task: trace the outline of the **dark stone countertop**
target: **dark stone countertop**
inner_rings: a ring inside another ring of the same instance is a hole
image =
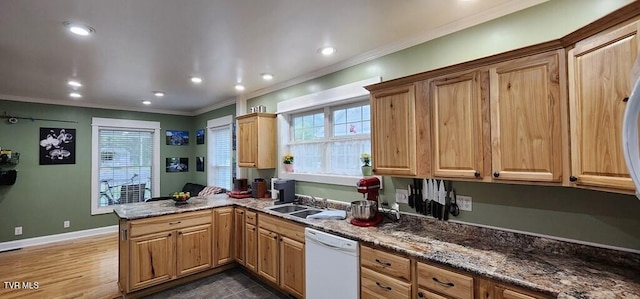
[[[450,267],[506,283],[562,298],[584,299],[617,298],[640,298],[640,254],[612,250],[474,226],[440,221],[417,215],[403,214],[399,222],[386,221],[376,227],[358,227],[350,224],[348,220],[328,220],[304,219],[264,209],[273,205],[273,200],[247,198],[243,199],[229,198],[225,195],[213,195],[206,198],[192,198],[187,205],[177,206],[170,200],[122,205],[114,209],[119,218],[130,220],[235,205],[294,221],[338,235],[365,243],[380,246],[422,260]]]

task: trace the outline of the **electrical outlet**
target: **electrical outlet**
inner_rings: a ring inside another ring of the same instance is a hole
[[[15,230],[14,234],[17,235],[22,235],[22,227],[20,226],[16,227],[15,226]]]
[[[472,211],[472,196],[456,195],[456,202],[460,210],[467,211]]]
[[[65,228],[69,228],[70,226],[70,221],[66,220],[68,221],[64,221],[63,226]]]
[[[399,203],[407,203],[408,205],[408,197],[409,193],[408,190],[404,189],[396,189],[396,202]]]

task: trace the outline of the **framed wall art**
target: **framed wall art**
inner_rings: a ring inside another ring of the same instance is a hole
[[[39,164],[42,165],[70,164],[76,164],[76,129],[60,128],[40,128],[39,157]]]
[[[187,131],[171,130],[167,130],[166,133],[166,145],[178,145],[180,146],[189,144],[189,132]]]

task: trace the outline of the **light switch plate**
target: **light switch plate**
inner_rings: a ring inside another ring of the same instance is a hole
[[[465,211],[472,211],[472,196],[456,195],[456,202],[460,210]]]
[[[404,203],[408,204],[408,197],[409,193],[408,190],[404,189],[396,189],[396,202],[399,203]]]

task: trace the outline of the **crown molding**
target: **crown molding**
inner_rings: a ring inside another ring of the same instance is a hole
[[[77,101],[56,100],[52,99],[29,97],[9,95],[0,94],[0,99],[23,102],[68,106],[88,108],[93,108],[115,110],[119,110],[139,112],[165,114],[189,116],[193,116],[193,113],[189,112],[169,110],[146,108],[139,108],[127,106],[113,105],[109,105],[96,103]]]
[[[244,98],[249,99],[261,96],[317,78],[387,55],[394,53],[458,31],[466,29],[527,8],[549,1],[550,0],[512,0],[485,11],[476,14],[444,25],[422,34],[398,41],[376,49],[355,56],[324,68],[319,69],[292,79],[275,84],[246,94]],[[387,81],[390,78],[382,78]]]
[[[237,103],[237,98],[233,98],[221,102],[215,103],[209,106],[195,110],[191,113],[192,116],[196,116],[207,112],[222,108],[227,106],[232,105]]]

